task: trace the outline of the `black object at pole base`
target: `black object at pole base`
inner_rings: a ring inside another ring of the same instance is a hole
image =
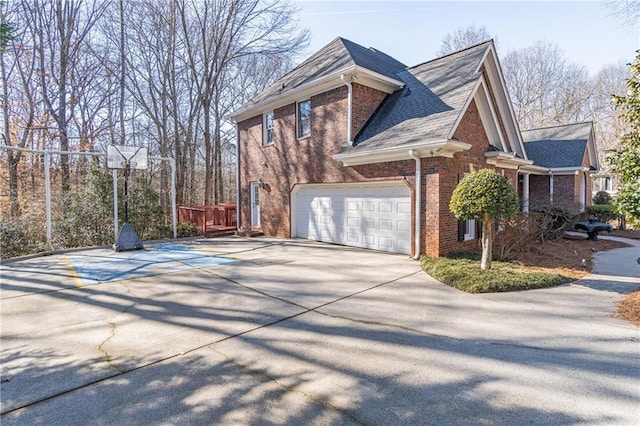
[[[117,240],[113,247],[116,252],[132,250],[139,250],[144,248],[142,241],[138,238],[137,234],[134,229],[130,224],[126,222],[123,225],[121,229]]]

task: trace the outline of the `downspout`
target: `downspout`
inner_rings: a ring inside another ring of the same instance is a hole
[[[415,212],[414,235],[414,251],[415,253],[413,259],[418,260],[420,257],[420,251],[421,243],[420,245],[421,225],[421,161],[419,155],[418,157],[413,149],[408,151],[409,156],[415,160],[415,177],[416,181],[415,186]]]
[[[342,82],[347,86],[348,90],[348,97],[347,120],[347,140],[349,145],[351,146],[353,145],[352,134],[352,103],[353,105],[352,82],[353,76],[348,77],[344,74],[342,74],[341,77]]]

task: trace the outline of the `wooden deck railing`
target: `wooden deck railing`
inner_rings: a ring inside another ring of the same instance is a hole
[[[236,203],[220,203],[222,204],[195,206],[179,206],[179,223],[191,222],[197,225],[201,231],[202,235],[219,232],[235,230],[237,226],[236,209]]]

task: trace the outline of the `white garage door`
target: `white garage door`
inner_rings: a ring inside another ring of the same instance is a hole
[[[302,185],[294,196],[295,233],[297,237],[321,241],[393,252],[409,254],[411,249],[411,209],[410,190],[403,184],[392,184],[388,185],[321,185]]]

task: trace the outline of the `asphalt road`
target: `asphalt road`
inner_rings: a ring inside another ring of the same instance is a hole
[[[86,251],[5,263],[1,268],[1,424],[367,424],[586,424],[637,425],[640,418],[640,328],[611,316],[621,295],[639,288],[635,269],[614,268],[566,286],[533,291],[483,295],[468,295],[440,284],[422,272],[417,262],[404,256],[303,241],[231,238],[195,241],[137,252]]]

